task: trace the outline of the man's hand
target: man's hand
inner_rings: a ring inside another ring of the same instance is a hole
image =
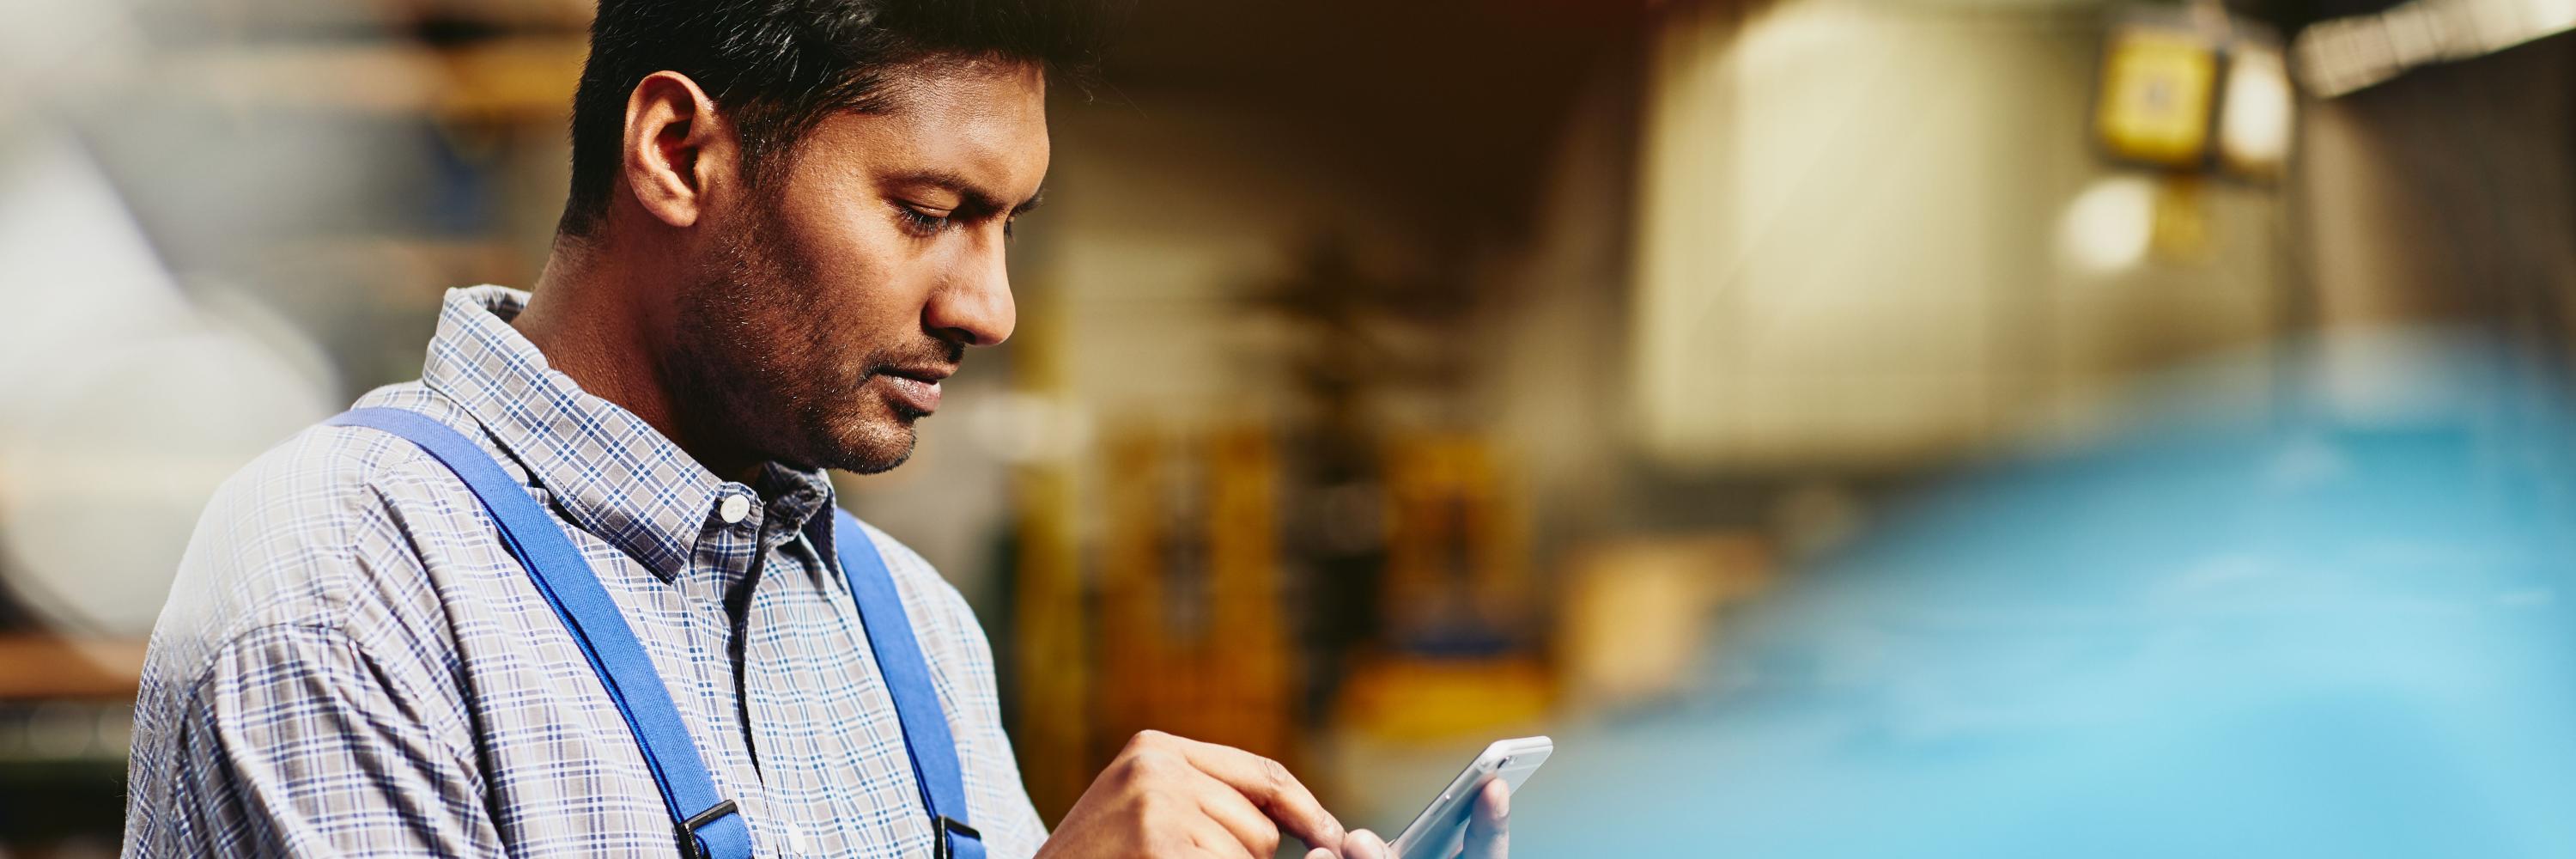
[[[1346,850],[1346,838],[1379,848],[1374,854],[1351,853],[1349,859],[1383,859],[1382,842],[1370,835],[1347,832],[1287,770],[1275,761],[1231,748],[1147,730],[1134,737],[1075,804],[1038,854],[1043,859],[1223,857],[1227,859],[1269,859],[1279,847],[1283,832],[1330,857]]]
[[[1507,821],[1510,791],[1499,779],[1491,779],[1483,785],[1473,806],[1463,840],[1461,853],[1453,854],[1452,859],[1507,859],[1508,845]],[[1387,844],[1377,836],[1365,830],[1354,830],[1345,838],[1343,859],[1394,859]],[[1310,852],[1304,859],[1331,859],[1331,852],[1319,848]]]
[[[1508,847],[1507,821],[1509,810],[1510,789],[1499,779],[1491,779],[1484,784],[1470,817],[1463,843],[1462,859],[1507,859]]]

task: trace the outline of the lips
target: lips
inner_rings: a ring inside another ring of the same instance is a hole
[[[936,368],[903,368],[882,371],[877,377],[887,385],[891,398],[915,412],[926,415],[936,411],[942,395],[941,380],[950,374],[948,370]]]

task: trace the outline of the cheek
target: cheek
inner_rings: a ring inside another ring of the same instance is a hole
[[[951,268],[971,256],[971,242],[958,230],[927,237],[910,233],[887,201],[873,194],[819,182],[790,189],[775,211],[772,247],[789,265],[793,304],[806,323],[787,330],[804,329],[812,369],[858,366],[861,371],[892,359],[919,356],[930,338],[924,332],[925,307]]]
[[[924,305],[938,286],[957,243],[902,235],[897,228],[863,226],[820,237],[810,246],[816,249],[804,285],[813,314],[828,321],[847,340],[846,351],[899,350],[918,340]]]
[[[855,386],[879,366],[912,354],[911,346],[920,338],[919,305],[894,286],[902,281],[902,263],[851,252],[819,260],[796,285],[790,312],[797,318],[784,321],[778,330],[801,332],[802,371],[836,386]]]
[[[924,306],[948,267],[961,259],[957,232],[924,237],[911,232],[890,202],[861,180],[861,169],[828,169],[829,161],[805,162],[810,170],[790,180],[772,201],[776,244],[794,259],[798,284],[810,315],[828,325],[843,340],[833,352],[848,354],[905,350],[917,341]]]

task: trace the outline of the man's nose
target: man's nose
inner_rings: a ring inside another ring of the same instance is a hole
[[[925,326],[940,337],[969,346],[992,346],[1007,340],[1015,327],[1016,307],[1010,289],[1004,244],[998,240],[982,244],[956,269],[925,307]]]

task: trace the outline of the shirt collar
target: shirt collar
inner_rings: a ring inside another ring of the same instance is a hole
[[[423,385],[463,407],[550,494],[569,520],[648,567],[667,582],[687,567],[700,538],[723,524],[719,510],[725,495],[748,494],[767,520],[762,530],[792,533],[831,504],[831,486],[821,470],[797,470],[775,462],[764,464],[756,488],[722,480],[637,416],[622,407],[584,392],[569,376],[551,369],[543,352],[508,324],[527,305],[527,292],[487,284],[447,292],[423,371]]]

